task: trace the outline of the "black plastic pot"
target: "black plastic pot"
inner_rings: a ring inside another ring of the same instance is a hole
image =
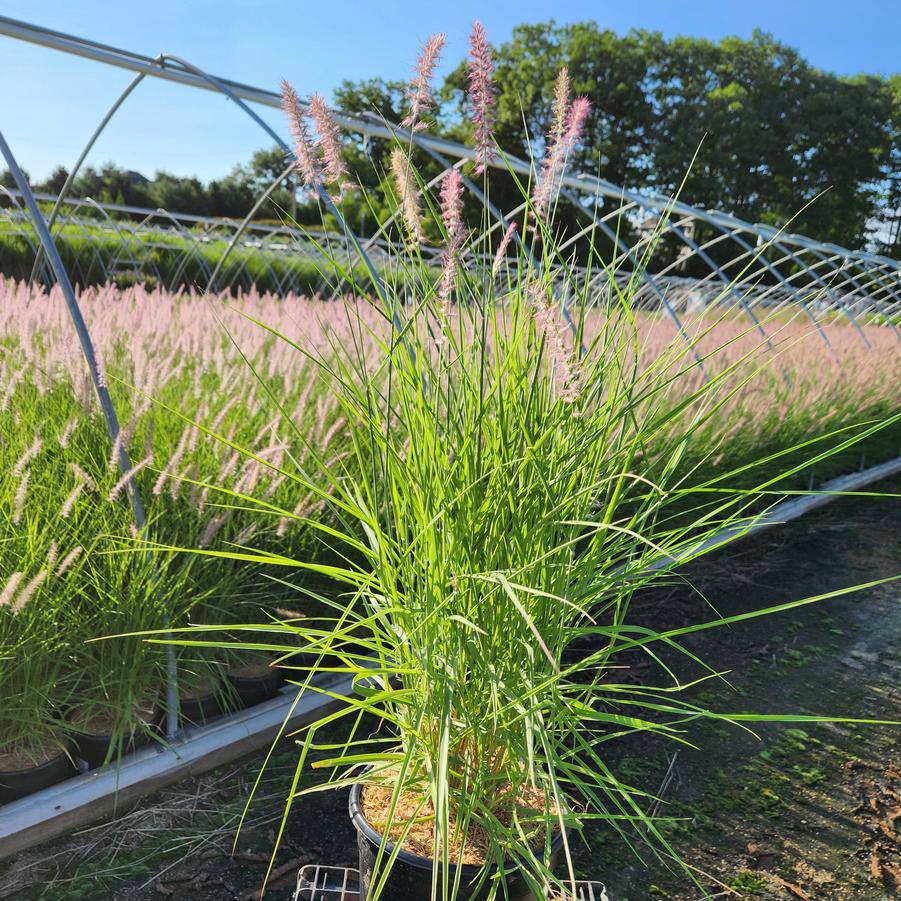
[[[210,719],[220,715],[224,712],[220,698],[217,693],[211,692],[210,694],[195,698],[180,699],[179,703],[181,718],[186,722],[193,725],[203,725]]]
[[[94,769],[104,764],[111,746],[114,742],[113,735],[100,735],[85,733],[75,733],[73,739],[77,756],[87,763],[89,769]],[[121,751],[123,755],[134,751],[149,744],[153,738],[148,730],[133,731],[127,741],[123,741],[121,745]],[[156,710],[151,720],[147,725],[155,732],[159,732],[159,727],[162,720],[162,711]]]
[[[380,896],[380,901],[431,901],[434,862],[400,848]],[[394,850],[394,843],[378,834],[366,820],[361,807],[361,784],[357,783],[350,788],[350,815],[357,832],[360,879],[360,900],[366,901],[379,848],[384,842],[385,846],[382,859],[386,860]],[[474,887],[483,868],[476,865],[450,866],[449,879],[452,884],[460,871],[460,888],[456,898],[460,901],[483,901],[488,898],[494,885],[494,881],[485,880],[480,887]],[[515,863],[504,873],[508,901],[539,901],[522,876]],[[563,833],[556,833],[551,844],[551,867],[556,865],[563,846]]]
[[[14,771],[0,771],[0,805],[13,801],[55,784],[76,775],[78,770],[75,764],[68,754],[61,752],[59,755],[37,766]]]
[[[258,676],[240,676],[228,674],[227,677],[241,701],[242,706],[249,707],[275,697],[285,681],[283,672],[279,668],[271,667],[265,674]]]
[[[76,755],[87,763],[89,769],[94,769],[104,764],[114,738],[110,735],[93,735],[82,733],[76,733],[73,737]],[[150,737],[145,731],[132,735],[128,742],[123,743],[122,754],[130,753],[139,748],[146,746],[150,741]]]

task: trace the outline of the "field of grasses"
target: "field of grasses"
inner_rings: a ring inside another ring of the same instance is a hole
[[[134,637],[91,643],[92,638],[191,623],[223,625],[297,613],[298,594],[244,562],[160,552],[152,575],[148,559],[122,549],[133,529],[125,489],[61,296],[8,280],[0,283],[0,488],[0,760],[40,760],[72,730],[72,710],[126,727],[143,701],[161,702],[164,662],[159,649]],[[349,447],[348,419],[324,381],[323,370],[257,323],[264,323],[321,361],[362,340],[361,356],[379,367],[378,343],[389,330],[367,299],[330,301],[250,293],[234,298],[108,287],[85,290],[80,297],[123,426],[120,439],[133,460],[132,474],[146,505],[152,538],[163,546],[222,550],[244,546],[283,558],[322,557],[331,553],[304,520],[332,515],[323,501],[284,476],[283,467],[333,470]],[[642,471],[649,480],[671,465],[673,438],[691,420],[694,431],[679,453],[686,483],[716,487],[717,475],[819,437],[890,418],[901,410],[901,360],[893,333],[884,327],[869,327],[870,352],[850,326],[826,325],[829,346],[803,321],[772,323],[777,356],[762,352],[759,335],[732,318],[717,322],[701,317],[689,323],[710,377],[727,372],[716,393],[721,405],[691,403],[640,451]],[[676,408],[692,396],[703,377],[698,368],[681,366],[685,351],[669,322],[650,316],[638,320],[633,363],[640,372],[668,372],[669,388],[652,402]],[[814,469],[818,479],[856,467],[864,446],[870,462],[897,454],[898,428],[887,429]],[[224,650],[184,649],[180,663],[185,681],[217,685],[229,700],[223,672],[232,661]],[[773,465],[775,473],[816,454],[816,443]],[[586,317],[586,334],[597,334],[606,327],[603,313]],[[807,488],[810,466],[778,486]],[[240,500],[249,494],[283,512],[276,515]],[[272,405],[276,395],[294,427]],[[760,482],[760,464],[750,478]]]
[[[181,234],[140,239],[125,255],[157,268],[160,278],[130,278],[110,233],[56,232],[96,353],[78,344],[65,283],[49,292],[25,282],[29,241],[0,233],[0,805],[36,772],[115,760],[138,740],[160,740],[174,664],[184,722],[252,702],[240,696],[239,681],[288,675],[302,690],[330,694],[315,681],[341,672],[354,687],[301,730],[293,787],[326,749],[326,781],[287,796],[274,854],[295,802],[313,790],[351,788],[364,895],[408,897],[392,885],[397,848],[425,857],[432,897],[457,898],[463,871],[450,863],[476,864],[481,898],[507,896],[504,883],[522,878],[533,896],[576,895],[571,838],[591,824],[654,847],[654,855],[676,862],[666,815],[610,768],[606,742],[632,735],[686,745],[695,726],[799,722],[798,713],[697,706],[689,690],[724,674],[698,657],[694,635],[887,582],[884,578],[728,615],[713,607],[699,621],[671,628],[633,618],[632,601],[644,590],[685,576],[677,570],[747,529],[749,519],[831,477],[897,456],[901,447],[901,355],[895,330],[869,317],[859,328],[825,312],[825,298],[758,304],[762,328],[738,314],[754,290],[754,268],[775,242],[763,242],[682,326],[664,317],[644,278],[657,246],[666,240],[668,212],[630,253],[612,255],[591,228],[577,252],[555,215],[566,161],[579,144],[591,104],[573,95],[567,68],[557,78],[544,154],[521,189],[522,216],[493,229],[487,205],[477,229],[463,216],[466,182],[458,167],[426,185],[417,169],[413,143],[393,147],[386,184],[396,213],[373,255],[353,236],[340,207],[355,188],[327,101],[283,85],[282,98],[300,175],[331,230],[306,235],[314,253],[285,244],[283,266],[269,269],[250,243],[236,251],[249,287],[219,294],[203,292],[224,242],[211,239],[187,256]],[[491,130],[496,115],[492,54],[481,24],[469,35],[473,173],[488,195],[491,165],[504,168]],[[409,95],[412,133],[428,127],[429,80],[446,38],[437,34],[423,48]],[[864,721],[828,711],[802,720]],[[329,743],[333,723],[349,726],[340,744]],[[640,656],[649,668],[633,679],[630,660]]]
[[[149,285],[172,286],[206,284],[228,248],[228,239],[198,231],[188,239],[169,229],[146,230],[141,236],[131,235],[127,221],[115,226],[100,224],[63,225],[55,230],[55,242],[72,280],[83,287],[98,287],[110,281],[124,286],[136,282]],[[261,254],[256,248],[239,243],[230,253],[217,278],[217,285],[257,285],[260,290],[284,293],[287,286],[315,293],[322,280],[321,267],[310,255],[312,247],[304,254],[293,253],[291,244],[286,242],[285,252]],[[13,279],[28,279],[31,274],[37,237],[31,226],[0,222],[0,272]]]

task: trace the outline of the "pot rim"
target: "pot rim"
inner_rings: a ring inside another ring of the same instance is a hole
[[[396,844],[393,840],[377,833],[366,819],[362,809],[361,794],[363,783],[356,782],[350,787],[349,814],[355,828],[377,847],[384,844],[389,855],[395,852]],[[408,865],[423,869],[433,869],[437,863],[434,859],[422,857],[401,847],[397,850],[396,859]],[[454,873],[458,868],[466,875],[475,876],[486,867],[482,864],[458,864],[450,863],[449,870]],[[556,830],[551,839],[551,851],[558,851],[563,843],[563,830]],[[503,873],[512,873],[519,865],[512,861],[510,866],[504,869]],[[488,869],[493,872],[499,869],[492,863]]]
[[[71,733],[75,744],[83,742],[106,742],[111,743],[115,737],[122,737],[127,744],[140,737],[147,736],[149,739],[150,733],[158,733],[163,719],[162,715],[152,722],[143,724],[146,729],[137,726],[129,731],[114,733],[91,733],[76,731]]]
[[[279,671],[279,668],[273,667],[272,672],[268,672],[260,675],[236,675],[226,672],[226,678],[233,684],[245,682],[262,683],[274,681],[285,681],[283,673]]]
[[[4,779],[12,777],[18,777],[34,773],[51,767],[57,764],[62,760],[65,760],[72,764],[72,759],[68,750],[61,750],[58,754],[40,764],[22,769],[12,770],[0,770],[0,774]]]
[[[90,740],[111,740],[120,733],[131,738],[149,731],[157,730],[165,718],[165,709],[156,703],[153,708],[148,711],[151,715],[148,719],[132,724],[132,728],[128,731],[122,730],[106,733],[94,733],[84,731],[73,725],[71,734],[76,742],[83,739]],[[146,730],[141,728],[146,725]]]

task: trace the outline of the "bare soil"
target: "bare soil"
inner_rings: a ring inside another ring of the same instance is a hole
[[[683,868],[642,846],[630,847],[610,829],[591,829],[578,855],[583,875],[604,879],[615,901],[665,898],[686,901],[707,896],[828,901],[876,901],[901,897],[901,734],[898,724],[844,723],[749,724],[754,732],[716,723],[690,733],[699,749],[642,740],[621,743],[615,771],[624,779],[662,798],[656,814],[674,819],[661,830],[697,880],[694,884]],[[901,721],[901,582],[895,581],[758,620],[752,620],[696,636],[689,648],[716,669],[728,671],[728,683],[708,684],[695,695],[706,706],[722,711],[819,715],[874,720]],[[715,555],[686,574],[693,586],[725,616],[901,574],[901,498],[845,498],[810,517]],[[705,600],[683,587],[644,598],[641,615],[660,625],[678,626],[712,617]],[[873,490],[901,493],[901,481],[895,480]]]
[[[70,725],[78,732],[85,735],[101,737],[111,735],[122,726],[122,717],[118,712],[112,709],[92,709],[76,710],[69,718]],[[132,714],[128,724],[133,732],[141,726],[151,725],[159,720],[162,712],[150,702],[135,704],[132,709]]]
[[[35,742],[26,747],[18,748],[12,748],[0,754],[0,773],[12,773],[40,766],[56,758],[66,750],[57,742],[49,738],[45,743]]]
[[[881,901],[901,896],[901,752],[899,726],[849,722],[830,724],[773,722],[746,728],[713,723],[693,728],[689,736],[699,750],[644,735],[611,743],[610,765],[621,778],[649,792],[665,837],[693,874],[630,836],[631,846],[609,826],[590,827],[576,853],[580,875],[606,881],[612,901],[687,901],[711,896],[824,901]],[[237,825],[261,760],[257,756],[180,784],[62,842],[24,854],[0,867],[0,898],[69,900],[90,899],[225,901],[257,898],[295,765],[296,751],[288,740],[276,754],[233,849]],[[773,616],[699,634],[690,643],[691,651],[728,676],[695,689],[698,702],[722,711],[801,714],[888,721],[901,719],[901,582],[892,582]],[[806,519],[774,529],[700,562],[685,574],[685,582],[636,599],[637,619],[675,627],[714,617],[710,605],[724,616],[901,574],[901,498],[844,498]],[[312,794],[290,814],[265,901],[291,899],[298,869],[306,863],[355,866],[356,836],[347,814],[347,792]],[[635,658],[627,675],[635,681],[660,681],[648,663]],[[898,478],[873,490],[901,493]],[[338,727],[321,742],[339,741]]]

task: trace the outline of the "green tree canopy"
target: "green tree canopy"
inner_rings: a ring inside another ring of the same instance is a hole
[[[796,51],[758,30],[748,39],[726,38],[716,42],[692,37],[663,38],[659,33],[635,30],[621,36],[592,22],[558,25],[554,21],[516,26],[510,39],[495,48],[498,105],[497,138],[501,148],[522,156],[543,154],[556,76],[561,66],[568,66],[574,91],[592,100],[584,140],[573,165],[622,186],[673,194],[691,167],[682,198],[695,206],[723,209],[749,221],[780,225],[792,220],[791,229],[850,247],[868,246],[901,257],[901,75],[842,77],[816,69]],[[209,184],[159,171],[151,180],[109,164],[81,171],[70,195],[203,215],[242,217],[285,169],[287,161],[280,147],[257,151],[249,162]],[[386,173],[390,143],[350,133],[345,141],[348,166],[366,190],[344,198],[347,220],[362,233],[371,233],[396,206]],[[407,83],[376,78],[360,82],[344,81],[335,93],[335,106],[349,113],[400,122],[407,111]],[[460,63],[437,92],[440,103],[431,127],[441,135],[464,141],[471,140],[466,94],[466,66]],[[315,223],[320,211],[292,176],[271,192],[257,218]],[[491,177],[491,200],[506,210],[518,205],[521,195],[509,178],[495,171]],[[443,168],[428,155],[416,153],[413,157],[420,175],[426,182]],[[57,194],[68,173],[60,166],[36,188]],[[576,220],[577,213],[567,209],[559,221]],[[0,184],[11,186],[9,173],[0,173]]]
[[[593,101],[585,141],[574,164],[622,186],[653,189],[668,195],[677,189],[698,151],[682,197],[694,205],[724,209],[749,220],[781,224],[800,213],[793,227],[818,238],[861,247],[886,206],[899,206],[899,79],[864,75],[843,78],[814,68],[793,49],[758,31],[749,39],[726,38],[718,42],[681,36],[667,41],[659,33],[632,31],[622,37],[591,22],[559,26],[552,22],[515,27],[511,39],[497,47],[498,143],[516,154],[541,153],[550,113],[555,77],[561,66],[568,66],[574,90]],[[447,134],[468,139],[465,93],[466,73],[463,63],[448,76],[441,92]]]

